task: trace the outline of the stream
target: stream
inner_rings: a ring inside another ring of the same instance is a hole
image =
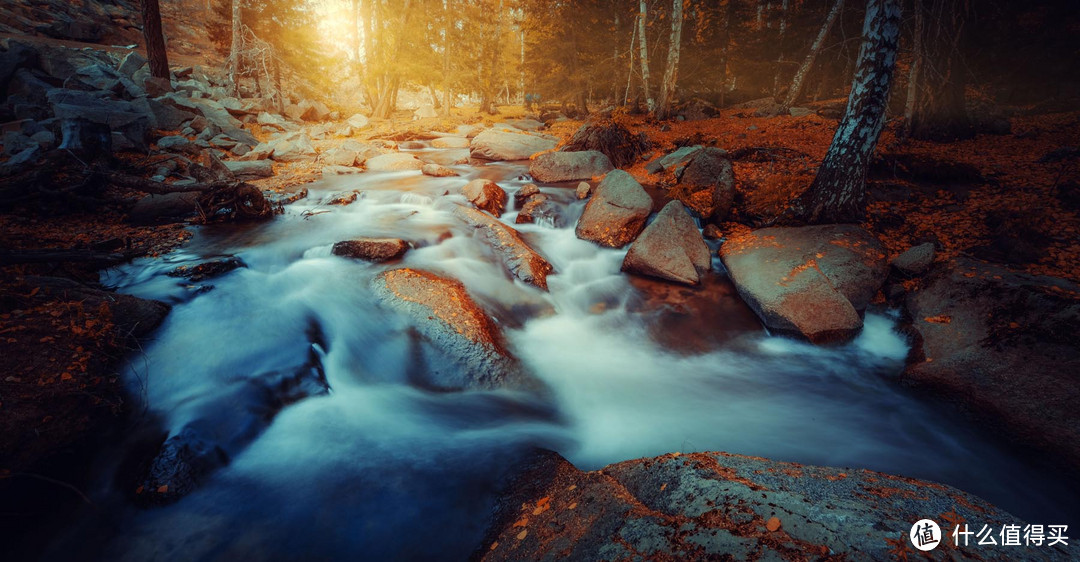
[[[283,215],[260,225],[201,227],[191,242],[164,257],[142,259],[102,273],[103,282],[122,292],[172,303],[173,311],[140,353],[131,356],[124,375],[133,394],[143,399],[146,412],[134,432],[177,432],[249,379],[305,363],[315,347],[330,391],[289,405],[225,465],[177,503],[150,509],[136,508],[118,486],[133,443],[118,443],[102,457],[98,489],[88,491],[102,509],[87,512],[54,547],[51,558],[71,558],[75,554],[113,560],[466,558],[481,541],[502,475],[525,453],[536,446],[555,449],[581,469],[593,470],[614,462],[677,451],[723,451],[810,464],[866,468],[955,485],[1034,523],[1061,523],[1073,516],[1059,500],[1068,484],[1007,449],[952,409],[897,383],[909,346],[896,329],[896,311],[869,310],[863,334],[845,346],[824,348],[765,333],[720,273],[709,283],[722,296],[700,315],[664,311],[661,284],[636,282],[618,270],[626,250],[604,249],[575,237],[573,227],[585,204],[564,186],[540,186],[563,207],[564,224],[514,224],[516,209],[502,215],[554,266],[547,293],[511,279],[490,249],[450,212],[465,201],[459,187],[478,176],[494,180],[511,195],[528,181],[526,162],[452,166],[461,177],[432,178],[413,171],[334,176],[309,185],[309,197],[286,207]],[[409,319],[377,305],[369,286],[378,272],[403,265],[458,278],[502,326],[516,356],[550,391],[539,395],[512,390],[439,392],[412,385],[412,370],[424,367],[409,344]],[[399,237],[415,244],[401,261],[380,265],[331,255],[332,243],[360,236]],[[238,256],[248,266],[199,284],[165,275],[171,270],[221,256]],[[460,159],[467,151],[422,149],[417,156],[448,164]],[[359,200],[345,207],[320,204],[334,193],[359,189]]]

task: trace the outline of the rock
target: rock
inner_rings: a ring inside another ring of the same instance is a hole
[[[321,203],[327,205],[346,206],[356,201],[359,196],[359,192],[355,190],[332,194],[324,199]]]
[[[113,132],[119,133],[132,144],[141,149],[146,147],[150,121],[150,116],[139,110],[130,102],[101,98],[88,92],[56,88],[48,92],[48,101],[56,118],[62,121],[77,119],[106,126]]]
[[[287,122],[283,117],[264,111],[259,113],[256,119],[256,123],[261,124],[259,125],[274,127],[283,130],[285,125]]]
[[[589,197],[592,189],[591,185],[587,182],[581,181],[577,186],[575,192],[577,199],[581,200]]]
[[[804,338],[815,343],[843,342],[854,338],[862,328],[861,313],[884,282],[888,269],[884,247],[874,235],[855,225],[821,225],[804,227],[778,227],[762,229],[729,238],[719,251],[730,277],[747,303],[771,331]]]
[[[271,162],[267,160],[259,161],[227,161],[223,163],[229,171],[237,179],[246,181],[273,176],[274,174]]]
[[[151,194],[139,199],[128,213],[128,221],[137,224],[154,224],[164,222],[173,222],[189,218],[197,214],[198,201],[198,194],[194,192],[185,192],[160,195]]]
[[[5,162],[0,163],[0,176],[8,176],[13,175],[27,169],[34,164],[41,155],[43,151],[39,145],[35,144],[20,151]]]
[[[529,172],[532,177],[541,182],[554,182],[584,180],[601,176],[613,169],[611,162],[603,153],[596,151],[582,151],[578,152],[549,152],[538,155],[530,163]]]
[[[1047,458],[1066,466],[1073,473],[1080,472],[1080,409],[1075,408],[1080,398],[1080,386],[1075,383],[1080,364],[1080,285],[1061,279],[1013,272],[1005,268],[963,257],[954,262],[941,264],[922,280],[920,288],[906,295],[905,314],[917,336],[902,381],[962,406],[986,423],[988,431],[1006,436],[1019,445],[1041,451]]]
[[[519,207],[519,208],[525,204],[529,198],[541,193],[539,187],[532,183],[528,183],[523,186],[514,194],[515,206]]]
[[[365,115],[357,113],[347,119],[346,123],[351,127],[355,129],[361,129],[366,128],[369,124],[369,119]]]
[[[797,107],[793,107],[788,109],[789,115],[793,117],[803,117],[815,114],[813,110],[807,108]]]
[[[270,157],[275,161],[284,162],[292,162],[314,160],[316,155],[316,151],[309,138],[302,133],[293,140],[279,140],[272,143],[273,150]]]
[[[147,59],[140,53],[136,51],[131,51],[123,58],[117,69],[119,73],[129,78],[133,77],[134,73],[144,66],[147,62]]]
[[[240,258],[233,256],[210,260],[200,263],[194,266],[181,266],[169,272],[167,276],[184,278],[196,283],[221,276],[236,269],[248,267]]]
[[[666,455],[617,463],[591,472],[580,471],[556,453],[541,451],[520,464],[495,508],[492,522],[476,558],[491,562],[502,560],[616,560],[651,559],[814,560],[836,558],[856,560],[891,560],[897,551],[916,552],[907,538],[914,522],[924,518],[936,519],[942,526],[942,541],[952,545],[952,527],[938,515],[950,513],[976,530],[984,524],[1000,530],[1006,524],[1022,529],[1026,523],[977,497],[946,485],[859,469],[819,467],[716,452]],[[1067,559],[1067,553],[1041,547],[962,545],[944,550],[947,558],[980,560],[1037,559]]]
[[[631,245],[622,265],[623,271],[694,285],[700,283],[701,275],[711,269],[711,253],[693,220],[679,201],[671,201],[658,214]]]
[[[469,182],[462,188],[462,192],[465,197],[478,208],[488,212],[496,217],[500,217],[504,209],[508,198],[504,190],[492,181],[484,179],[477,179]]]
[[[435,177],[447,177],[460,175],[457,172],[445,166],[433,163],[427,163],[422,166],[421,171],[424,175]]]
[[[173,152],[178,152],[192,154],[200,153],[200,149],[185,137],[178,135],[161,137],[156,144],[158,149]]]
[[[210,139],[209,143],[211,146],[225,150],[230,150],[240,143],[224,134],[219,134]]]
[[[65,278],[27,276],[26,281],[34,286],[41,287],[42,292],[51,297],[61,300],[79,301],[86,310],[97,310],[104,306],[109,309],[112,321],[116,326],[118,333],[125,337],[141,338],[149,334],[162,323],[172,308],[165,303],[99,289],[86,284]]]
[[[684,167],[676,168],[677,192],[681,201],[702,217],[716,222],[720,222],[727,219],[734,201],[735,193],[735,181],[731,162],[725,157],[727,152],[716,148],[705,148],[694,153]]]
[[[472,298],[460,282],[426,271],[403,268],[386,271],[376,277],[374,287],[376,295],[384,305],[405,314],[419,333],[450,361],[430,361],[425,373],[428,378],[425,384],[442,389],[490,389],[526,386],[526,380],[520,366],[508,349],[503,335],[498,326]]]
[[[413,118],[416,119],[433,118],[438,116],[432,104],[422,104],[419,108],[415,110],[413,114]]]
[[[325,151],[320,158],[325,164],[335,166],[343,166],[350,167],[356,165],[357,156],[357,152],[340,147]]]
[[[681,147],[666,155],[657,158],[646,164],[645,168],[649,173],[654,174],[663,171],[685,166],[695,154],[705,147],[699,145],[691,146]]]
[[[329,389],[317,354],[312,351],[310,362],[299,367],[252,376],[245,373],[237,382],[210,396],[190,405],[190,421],[166,439],[155,456],[149,463],[136,490],[135,503],[144,507],[173,503],[195,490],[212,472],[226,465],[261,433],[284,407],[309,396],[325,394]]]
[[[511,126],[517,129],[525,131],[536,131],[545,127],[543,122],[532,119],[524,119],[520,120],[517,120],[507,123]]]
[[[891,264],[897,271],[903,275],[911,277],[920,275],[929,269],[933,262],[936,255],[935,246],[931,241],[911,248],[894,258]]]
[[[363,173],[361,169],[354,167],[334,165],[327,165],[322,167],[320,173],[324,176],[345,175],[349,175]]]
[[[470,157],[497,161],[504,160],[523,160],[528,159],[537,153],[554,149],[557,141],[547,137],[489,129],[482,132],[472,139],[470,147]]]
[[[376,156],[367,159],[364,164],[367,171],[393,171],[420,170],[424,163],[411,154],[403,153],[390,153]]]
[[[634,240],[644,227],[645,221],[651,212],[652,200],[638,182],[627,171],[615,170],[608,173],[598,186],[586,205],[575,231],[578,238],[592,241],[607,247],[620,248]]]
[[[288,115],[296,120],[302,120],[311,122],[326,121],[330,116],[331,112],[327,106],[319,101],[305,100],[299,102],[295,107],[292,114],[288,113],[288,108],[286,111]],[[292,116],[298,114],[298,118]]]
[[[522,205],[518,214],[515,220],[516,224],[532,223],[547,224],[554,228],[561,228],[563,225],[563,218],[559,206],[553,202],[549,196],[545,194],[537,194],[528,198],[526,202]]]
[[[194,113],[180,109],[173,105],[166,104],[154,99],[146,101],[154,118],[154,127],[161,130],[170,131],[178,131],[185,122],[193,122],[197,117]],[[204,121],[198,124],[203,126],[197,130],[201,131],[205,126],[205,118],[199,116]]]
[[[440,137],[432,140],[430,145],[434,148],[442,148],[446,149],[453,148],[468,148],[470,145],[470,141],[468,138],[460,137]]]
[[[547,289],[546,277],[553,269],[550,263],[536,252],[524,241],[516,230],[480,211],[459,205],[454,211],[456,216],[477,230],[480,237],[491,246],[509,272],[518,279],[542,289]]]
[[[46,130],[42,130],[30,136],[30,139],[44,151],[51,149],[56,145],[56,136],[50,131]]]
[[[271,158],[275,149],[275,145],[270,143],[259,143],[242,156],[241,160],[246,161],[252,161],[263,160]]]
[[[404,255],[409,248],[409,244],[404,240],[393,238],[358,238],[335,243],[332,250],[333,255],[367,260],[377,262],[381,262],[399,258]]]

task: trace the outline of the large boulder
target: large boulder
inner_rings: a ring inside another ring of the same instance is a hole
[[[735,189],[735,182],[732,164],[726,157],[726,152],[720,149],[710,147],[701,150],[694,154],[687,164],[676,172],[676,187],[674,191],[678,198],[703,218],[718,222],[726,220],[734,203]]]
[[[494,218],[478,210],[463,206],[457,206],[454,213],[468,225],[476,229],[478,235],[491,246],[509,272],[518,279],[542,289],[547,289],[546,277],[553,269],[551,264],[530,247],[521,237],[517,231]]]
[[[958,404],[982,419],[994,433],[1003,434],[1017,443],[1040,451],[1080,475],[1080,386],[1077,382],[1080,364],[1080,285],[1057,278],[1024,274],[963,257],[951,263],[943,263],[922,280],[921,287],[907,296],[905,308],[913,333],[917,335],[903,381]]]
[[[273,142],[271,158],[276,161],[283,162],[313,161],[317,153],[310,139],[306,135],[302,134],[290,139],[281,139]],[[254,151],[258,149],[257,145]]]
[[[927,517],[941,524],[940,545],[931,554],[943,553],[943,559],[980,560],[1066,560],[1069,553],[1060,546],[988,546],[972,541],[953,546],[953,526],[965,524],[973,534],[986,524],[996,531],[1010,524],[1021,530],[1026,523],[975,496],[946,485],[859,469],[818,467],[722,453],[669,454],[654,458],[626,461],[585,473],[555,453],[540,452],[522,463],[500,499],[486,537],[476,554],[482,560],[773,560],[895,560],[917,552],[908,538],[914,523]]]
[[[529,174],[539,182],[553,182],[587,180],[595,177],[599,177],[612,170],[613,166],[607,156],[598,151],[581,151],[577,152],[548,152],[539,155],[530,162]]]
[[[607,247],[620,248],[634,240],[643,228],[652,208],[652,199],[637,181],[627,171],[615,170],[608,173],[594,191],[583,212],[575,231],[578,238],[592,241]]]
[[[476,179],[469,182],[462,188],[462,192],[465,197],[479,209],[489,212],[496,217],[500,217],[506,205],[508,198],[506,192],[493,181],[485,179]]]
[[[411,154],[405,153],[390,153],[371,157],[364,162],[365,168],[369,171],[395,171],[418,170],[422,168],[424,163]]]
[[[420,335],[434,346],[448,361],[431,361],[425,371],[427,385],[445,390],[464,389],[489,389],[530,386],[518,362],[510,352],[500,329],[490,316],[471,297],[459,281],[421,270],[403,268],[386,271],[377,276],[374,283],[374,290],[383,305],[405,314],[411,321]]]
[[[470,157],[488,160],[501,161],[523,160],[528,159],[537,153],[554,149],[556,145],[556,140],[550,137],[491,129],[482,132],[472,139],[470,146]]]
[[[434,148],[443,148],[447,149],[452,148],[467,148],[471,145],[469,138],[448,136],[450,137],[442,137],[436,138],[431,141],[431,146]]]
[[[703,274],[711,269],[711,253],[693,219],[680,201],[670,201],[657,215],[630,247],[622,266],[622,271],[655,277],[676,282],[694,285],[699,283]]]
[[[729,275],[744,299],[771,331],[804,338],[815,343],[843,342],[854,338],[862,328],[862,312],[884,282],[889,270],[884,247],[874,235],[855,225],[821,225],[802,227],[777,227],[758,230],[729,238],[721,248],[720,254]]]
[[[334,255],[354,258],[377,262],[382,262],[398,258],[404,255],[409,248],[409,244],[404,240],[393,238],[358,238],[335,243],[332,249]]]
[[[107,126],[112,132],[120,134],[126,140],[139,149],[146,149],[150,124],[151,114],[129,102],[101,97],[96,94],[88,92],[55,88],[48,92],[47,97],[56,118],[61,121],[83,120],[92,123]]]

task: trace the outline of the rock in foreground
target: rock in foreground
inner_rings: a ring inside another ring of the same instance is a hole
[[[536,153],[554,149],[556,145],[556,141],[548,137],[490,129],[482,132],[472,139],[470,146],[470,157],[498,161],[527,160]]]
[[[469,295],[464,286],[458,281],[421,270],[402,268],[385,271],[376,278],[374,288],[377,295],[384,304],[409,316],[421,336],[430,342],[451,361],[430,361],[425,373],[425,384],[444,390],[475,389],[489,389],[532,386],[522,371],[518,362],[507,349],[502,332],[492,319]]]
[[[463,195],[480,210],[486,211],[496,217],[500,217],[506,205],[508,198],[506,192],[494,182],[486,179],[476,179],[467,183],[462,189]]]
[[[819,225],[821,226],[767,228],[731,238],[721,247],[720,254],[731,278],[742,296],[771,331],[802,337],[814,343],[830,343],[847,341],[855,337],[862,328],[861,313],[884,282],[888,269],[884,247],[874,235],[855,225]]]
[[[1080,394],[1080,346],[1080,286],[1061,279],[1010,272],[1004,268],[969,259],[941,265],[925,278],[921,288],[907,296],[906,309],[917,338],[903,380],[961,404],[998,432],[1002,432],[1016,442],[1041,451],[1075,473],[1080,473]]]
[[[613,166],[607,156],[598,151],[579,151],[575,152],[549,152],[539,155],[530,162],[529,174],[539,182],[553,182],[586,180],[600,176],[612,170]]]
[[[711,254],[693,220],[679,201],[672,201],[667,204],[631,246],[623,262],[622,270],[629,272],[692,285],[698,284],[703,273],[711,269]]]
[[[553,269],[550,263],[531,248],[521,237],[517,231],[484,213],[464,206],[460,206],[455,209],[455,214],[465,222],[476,229],[481,237],[491,246],[509,272],[522,281],[543,289],[547,289],[546,277]]]
[[[527,463],[501,499],[488,535],[475,555],[485,560],[683,560],[687,559],[782,560],[884,560],[917,555],[907,535],[915,522],[926,517],[937,521],[950,547],[953,521],[964,521],[977,532],[983,523],[1000,530],[1004,524],[1024,526],[1024,522],[974,496],[945,485],[869,471],[807,466],[723,453],[672,454],[623,462],[592,472],[582,472],[555,453],[540,453]],[[930,554],[947,553],[959,559],[1067,559],[1066,553],[1057,547],[983,546],[972,542],[952,549],[942,545]]]
[[[606,175],[604,179],[595,189],[583,212],[575,231],[578,238],[592,241],[607,247],[620,248],[634,240],[644,227],[645,221],[651,212],[652,200],[639,183],[627,171],[615,170]]]
[[[409,244],[404,240],[393,238],[359,238],[335,243],[332,249],[333,255],[367,260],[377,262],[382,262],[401,257],[409,248]]]

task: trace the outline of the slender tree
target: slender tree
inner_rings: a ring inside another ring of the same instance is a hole
[[[796,72],[782,106],[791,107],[797,102],[807,76],[824,43],[826,37],[836,21],[843,8],[844,0],[836,0],[828,14],[806,57]]]
[[[669,48],[664,77],[661,86],[660,96],[655,113],[656,118],[663,119],[670,117],[672,110],[672,102],[676,84],[681,45],[681,38],[683,22],[683,0],[673,0],[671,31],[669,39]]]
[[[867,170],[885,121],[885,113],[897,52],[901,8],[899,0],[869,0],[864,21],[863,40],[845,114],[835,134],[827,154],[811,186],[795,200],[781,218],[782,222],[820,223],[857,222],[864,218],[866,201],[865,187]]]
[[[965,103],[965,73],[962,62],[960,44],[971,0],[916,0],[917,26],[915,41],[918,45],[912,69],[919,69],[914,84],[909,90],[911,107],[910,120],[905,124],[912,138],[941,141],[950,141],[973,137],[974,131]]]
[[[241,34],[241,0],[231,0],[231,42],[229,60],[229,76],[234,92],[239,98],[240,64],[242,43]]]
[[[159,4],[158,0],[143,0],[142,7],[143,32],[151,75],[156,78],[168,80],[170,76],[165,43],[163,35]]]
[[[638,16],[639,49],[642,78],[642,89],[649,112],[654,109],[655,104],[650,92],[649,83],[649,58],[646,38],[647,8],[646,0],[639,0],[640,10]]]

